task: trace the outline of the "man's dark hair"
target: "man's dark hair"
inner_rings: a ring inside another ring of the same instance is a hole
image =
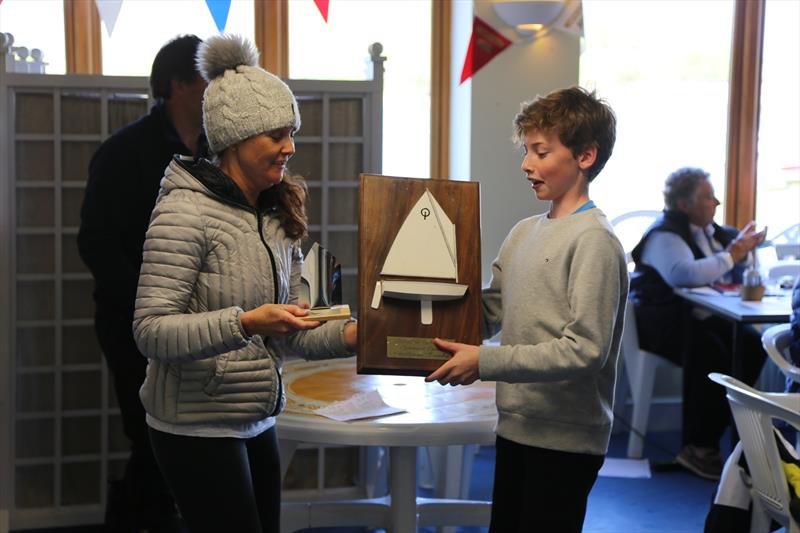
[[[150,85],[153,98],[158,99],[169,99],[171,92],[171,80],[175,80],[190,84],[195,81],[199,75],[196,65],[196,52],[202,40],[194,35],[182,35],[171,40],[160,49],[153,61],[150,78]]]

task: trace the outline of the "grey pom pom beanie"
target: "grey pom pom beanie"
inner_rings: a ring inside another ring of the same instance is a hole
[[[287,127],[300,128],[301,121],[296,99],[287,85],[277,77],[257,66],[259,54],[255,46],[244,37],[224,34],[211,37],[200,44],[197,54],[198,70],[208,83],[204,96],[203,105],[204,126],[210,149],[217,155],[229,146],[261,133]]]

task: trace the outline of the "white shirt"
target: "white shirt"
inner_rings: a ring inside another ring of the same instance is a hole
[[[724,250],[722,245],[713,238],[714,227],[710,224],[704,228],[690,224],[691,236],[706,257],[696,260],[690,248],[679,235],[671,232],[661,231],[654,232],[646,242],[642,255],[642,263],[654,268],[670,287],[696,287],[711,284],[715,282],[730,282],[729,274],[735,263],[730,253]]]

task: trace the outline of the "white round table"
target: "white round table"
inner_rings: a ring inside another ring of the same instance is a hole
[[[278,418],[278,433],[281,443],[283,468],[287,468],[291,456],[298,443],[328,444],[389,447],[390,452],[389,497],[375,499],[325,503],[312,502],[303,505],[309,520],[302,519],[303,527],[356,525],[387,528],[397,532],[413,532],[419,527],[437,525],[488,525],[490,502],[449,499],[445,500],[416,498],[416,446],[450,446],[474,444],[493,444],[495,439],[496,412],[494,384],[478,382],[470,386],[444,387],[437,383],[427,384],[420,377],[356,375],[354,358],[320,361],[291,361],[284,366],[283,376],[287,397],[286,409]],[[313,410],[373,389],[378,389],[386,404],[404,409],[408,412],[375,418],[345,422],[339,422],[313,414]],[[447,477],[452,480],[460,476],[460,465],[449,464]]]

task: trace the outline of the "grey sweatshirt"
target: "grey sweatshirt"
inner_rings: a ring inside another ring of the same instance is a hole
[[[570,452],[603,455],[607,450],[613,417],[613,398],[628,286],[628,274],[623,250],[604,214],[597,208],[552,220],[541,214],[521,221],[509,233],[492,267],[492,282],[483,295],[484,319],[489,335],[502,328],[501,346],[480,346],[479,373],[482,380],[497,381],[498,435],[520,444]]]

